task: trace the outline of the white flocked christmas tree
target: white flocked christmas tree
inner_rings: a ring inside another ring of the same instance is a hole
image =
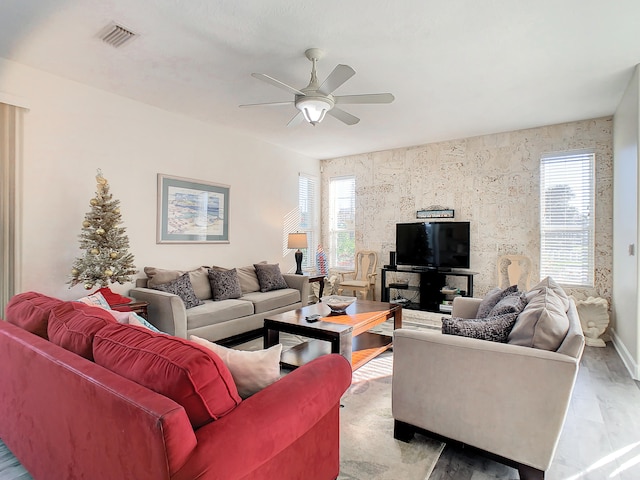
[[[74,261],[69,282],[70,288],[78,284],[83,284],[85,289],[90,290],[96,287],[106,287],[111,283],[118,283],[123,284],[131,281],[131,276],[136,273],[133,255],[128,252],[129,246],[129,240],[125,232],[125,228],[120,226],[122,219],[119,206],[120,200],[114,200],[109,192],[109,184],[99,168],[96,176],[97,186],[96,196],[90,200],[91,210],[85,215],[79,240],[81,249],[84,253]]]

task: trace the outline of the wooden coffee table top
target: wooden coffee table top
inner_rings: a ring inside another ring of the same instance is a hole
[[[322,330],[337,332],[342,332],[349,329],[353,329],[352,335],[356,336],[389,318],[389,313],[401,310],[400,305],[366,300],[357,300],[348,307],[345,314],[332,314],[328,306],[322,303],[318,303],[283,313],[269,316],[266,320]],[[309,322],[304,318],[317,313],[323,316],[316,322]]]
[[[279,331],[330,342],[331,345],[320,345],[317,341],[304,342],[283,353],[281,364],[292,367],[299,366],[322,354],[331,353],[339,353],[349,360],[354,370],[372,358],[391,347],[392,337],[370,332],[369,330],[390,318],[394,317],[394,328],[400,328],[402,324],[402,309],[400,305],[366,300],[357,300],[346,309],[346,314],[333,314],[327,305],[319,303],[264,318],[265,330],[264,347],[267,348],[278,343]],[[315,314],[323,315],[317,322],[309,322],[306,317]]]

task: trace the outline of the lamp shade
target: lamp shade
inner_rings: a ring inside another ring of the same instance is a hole
[[[307,233],[289,233],[288,236],[288,249],[300,249],[307,248]]]

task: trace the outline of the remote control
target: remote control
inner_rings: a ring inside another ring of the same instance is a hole
[[[315,315],[310,315],[305,317],[307,321],[311,323],[316,322],[321,318],[321,315],[317,314],[313,314]]]

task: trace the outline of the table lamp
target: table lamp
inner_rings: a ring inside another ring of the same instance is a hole
[[[303,255],[300,249],[307,248],[307,237],[306,233],[289,233],[288,236],[288,249],[298,249],[295,253],[295,259],[297,267],[295,274],[302,275],[302,261]]]

